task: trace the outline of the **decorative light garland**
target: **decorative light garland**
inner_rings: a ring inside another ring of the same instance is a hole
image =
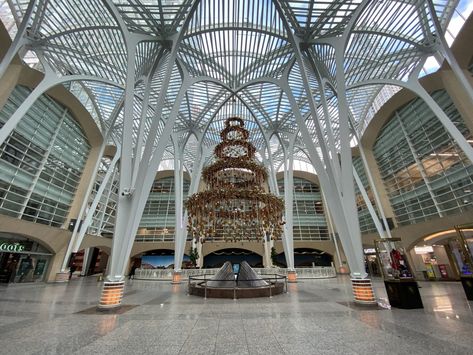
[[[263,240],[266,236],[276,240],[282,236],[284,201],[272,194],[264,191],[264,186],[268,176],[265,168],[255,160],[254,156],[256,149],[248,140],[249,133],[244,127],[244,121],[237,117],[231,117],[224,122],[226,126],[220,134],[222,142],[217,145],[214,152],[218,159],[215,163],[205,168],[202,175],[206,184],[207,190],[191,195],[185,204],[188,211],[188,233],[194,238],[202,242],[215,240],[222,241]]]

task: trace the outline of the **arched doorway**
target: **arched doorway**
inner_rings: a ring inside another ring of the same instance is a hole
[[[20,234],[5,232],[0,232],[0,282],[3,283],[17,282],[15,283],[32,282],[40,282],[44,281],[53,253],[49,248],[42,243]]]
[[[233,248],[228,248],[226,249],[221,249],[213,252],[209,254],[204,257],[203,268],[218,268],[222,266],[226,261],[230,261],[233,264],[238,264],[245,260],[249,265],[253,267],[263,267],[263,260],[262,256],[254,252],[245,249]]]
[[[105,272],[107,267],[109,255],[109,252],[98,246],[79,250],[71,259],[70,264],[74,264],[75,268],[75,273],[84,276],[88,276],[102,273],[103,275]]]
[[[332,266],[333,256],[327,252],[316,249],[308,248],[294,248],[294,267],[302,267],[325,266]],[[282,267],[287,267],[284,251],[276,256],[275,265]]]
[[[462,246],[463,241],[460,240],[455,229],[448,229],[424,236],[416,240],[408,249],[412,262],[411,266],[419,279],[434,280],[459,280],[461,275],[465,273],[465,266],[467,271],[468,269]],[[473,255],[473,226],[469,226],[465,228],[461,228],[465,241],[465,245]]]

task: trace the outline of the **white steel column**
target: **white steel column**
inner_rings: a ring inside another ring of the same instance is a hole
[[[351,152],[349,142],[349,129],[346,108],[339,106],[343,110],[339,114],[341,120],[345,120],[346,124],[340,124],[341,148],[341,180],[337,182],[334,165],[340,163],[337,157],[330,157],[322,127],[318,121],[317,110],[312,94],[300,48],[300,41],[295,37],[278,0],[274,0],[283,21],[288,34],[288,40],[292,45],[300,71],[304,88],[307,95],[311,116],[313,121],[318,142],[318,147],[323,159],[323,163],[318,154],[318,150],[314,143],[305,123],[301,116],[297,103],[288,84],[286,75],[285,81],[279,81],[279,85],[285,92],[294,110],[296,120],[311,160],[318,174],[321,186],[326,193],[326,198],[337,226],[353,278],[363,278],[367,276],[364,265],[363,253],[358,218],[356,211],[351,159]],[[336,57],[337,67],[337,72],[342,71],[339,75],[343,76],[343,52]],[[368,2],[366,0],[357,10],[357,17],[361,10]],[[349,147],[343,147],[345,143]],[[342,95],[339,90],[338,96]]]
[[[201,149],[199,152],[194,168],[192,172],[191,182],[188,193],[189,196],[198,192],[199,185],[201,178],[204,162],[211,152],[211,150],[207,148],[200,145]],[[180,271],[180,267],[176,269],[176,265],[181,265],[185,251],[185,247],[187,239],[187,231],[188,213],[186,210],[183,214],[181,231],[179,237],[179,244],[178,241],[178,236],[176,233],[175,246],[175,267],[174,271],[176,272]],[[191,244],[193,248],[197,248],[199,253],[199,262],[203,260],[201,253],[201,243],[193,238]],[[177,209],[176,207],[176,218],[178,218]],[[200,137],[200,142],[204,137]]]
[[[127,250],[123,248],[127,238],[134,238],[134,236],[129,235],[127,230],[130,223],[130,219],[133,215],[132,196],[133,192],[131,184],[132,183],[133,165],[131,153],[133,150],[133,113],[135,78],[135,59],[136,47],[139,42],[138,38],[131,35],[125,28],[124,33],[127,50],[127,72],[125,90],[124,103],[122,145],[122,149],[120,153],[120,176],[117,206],[117,215],[115,229],[112,244],[112,251],[108,270],[107,281],[112,282],[119,282],[123,281],[126,266],[128,261]]]
[[[359,189],[363,199],[367,207],[371,217],[373,221],[377,231],[381,238],[386,238],[386,232],[384,231],[382,226],[378,218],[378,216],[368,196],[366,191],[356,170],[354,166],[353,167],[353,175],[356,183]]]
[[[0,63],[0,78],[1,80],[14,57],[23,46],[29,42],[26,36],[26,32],[30,24],[32,15],[36,4],[36,0],[30,0],[27,8],[23,16],[23,18],[14,39],[5,55],[2,59]]]
[[[139,224],[149,193],[151,187],[155,178],[156,172],[170,138],[181,102],[185,92],[189,86],[189,80],[185,79],[176,98],[173,108],[165,123],[163,131],[157,145],[152,153],[151,152],[154,146],[155,136],[150,134],[145,149],[142,160],[140,164],[135,187],[133,191],[126,191],[120,188],[119,203],[117,214],[117,220],[112,247],[112,252],[108,278],[109,281],[120,281],[124,279],[126,265],[131,251]],[[162,106],[155,108],[155,121],[161,116]],[[153,157],[149,160],[142,161],[148,154]],[[166,95],[164,91],[161,95]],[[168,65],[172,65],[171,61]]]
[[[438,40],[439,47],[438,49],[441,54],[446,60],[469,98],[470,102],[473,102],[473,89],[470,82],[466,76],[464,72],[458,63],[449,46],[445,38],[445,34],[441,27],[441,25],[436,13],[434,4],[433,4],[432,0],[427,0],[427,2],[434,27],[437,34],[436,40]]]
[[[264,256],[264,265],[262,265],[266,268],[268,268],[272,267],[271,254],[270,249],[270,245],[271,235],[265,235],[263,240]]]
[[[200,143],[200,151],[201,151],[197,166],[192,173],[192,178],[189,190],[189,195],[191,195],[198,192],[202,174],[203,168],[206,160],[210,155],[212,153],[212,149],[204,146]],[[202,269],[204,259],[202,254],[203,246],[200,239],[192,238],[192,244],[193,248],[197,248],[197,250],[199,257],[197,260],[197,266]],[[186,210],[184,221],[186,224],[186,230],[187,232],[188,215]],[[202,135],[199,139],[200,142],[204,139]]]
[[[294,184],[293,179],[293,143],[292,141],[286,152],[285,160],[284,183],[284,192],[285,214],[285,220],[283,240],[283,246],[285,246],[285,254],[288,271],[294,271],[294,258],[293,235],[293,204],[294,200],[293,195]]]
[[[357,141],[360,155],[368,182],[374,197],[376,205],[381,216],[381,219],[384,227],[384,231],[386,232],[385,236],[389,238],[392,237],[389,225],[387,221],[386,215],[377,189],[378,188],[375,183],[367,160],[362,142],[355,128],[354,121],[352,116],[350,113],[350,121],[352,126],[352,130]],[[382,238],[384,234],[380,234]]]
[[[348,223],[352,247],[358,261],[358,271],[352,271],[352,276],[364,278],[368,276],[364,267],[364,261],[362,241],[356,204],[353,174],[353,168],[351,147],[349,111],[348,103],[346,97],[346,87],[344,67],[344,42],[341,40],[334,42],[336,68],[337,96],[339,123],[340,149],[341,179],[340,196],[345,217]]]
[[[341,271],[342,273],[341,267],[342,269],[343,265],[341,258],[340,253],[336,239],[337,237],[337,233],[334,227],[330,211],[327,207],[326,209],[327,204],[324,193],[322,192],[321,192],[324,208],[325,214],[329,229],[329,232],[335,247],[335,252],[339,266],[340,273]]]
[[[356,253],[351,241],[351,234],[350,229],[344,216],[345,212],[342,207],[342,202],[340,198],[337,185],[334,181],[333,176],[328,175],[329,171],[321,160],[316,147],[313,141],[306,125],[303,120],[294,97],[287,84],[288,83],[280,82],[280,87],[285,91],[289,101],[294,109],[294,113],[296,121],[306,147],[309,157],[317,172],[321,188],[324,192],[328,207],[335,222],[344,250],[349,265],[352,273],[360,274],[364,277],[367,275],[365,271],[362,253],[362,250]],[[349,175],[352,176],[352,170]],[[356,210],[351,212],[355,213]]]
[[[261,155],[263,158],[263,163],[268,167],[269,179],[269,188],[270,192],[279,197],[280,196],[274,164],[269,147],[267,148],[268,154],[268,159],[266,159],[263,151]],[[274,240],[271,235],[269,241],[265,236],[264,243],[265,251],[268,265],[265,267],[273,267],[274,265],[272,258],[271,259],[272,250],[274,247]],[[283,240],[282,245],[286,253],[286,247]]]
[[[183,147],[179,147],[178,136],[173,136],[174,150],[174,180],[175,202],[175,231],[174,235],[175,239],[174,272],[180,272],[181,270],[186,240],[185,236],[186,234],[184,229],[183,212]]]
[[[272,155],[269,145],[269,139],[265,139],[265,142],[268,142],[266,149],[264,149],[260,152],[263,162],[263,164],[267,167],[268,171],[269,179],[268,183],[270,191],[277,196],[279,196],[279,192],[277,180],[277,172],[276,172]],[[283,145],[282,144],[280,138],[275,133],[274,137],[278,140],[279,144]],[[266,155],[265,153],[267,151],[268,156],[266,159]]]
[[[145,85],[140,117],[139,126],[135,147],[133,149],[133,162],[132,185],[135,185],[140,164],[143,159],[149,159],[149,155],[141,157],[142,150],[145,144],[144,137],[146,122],[150,100],[150,93],[153,76],[161,69],[161,67],[166,65],[165,55],[162,51],[155,60],[155,62],[150,71],[144,79]],[[154,121],[150,128],[150,134],[155,135],[157,130],[157,125]],[[164,103],[164,96],[160,95],[158,102],[158,107]],[[170,78],[171,73],[169,70],[172,66],[168,68],[167,77]],[[168,83],[165,83],[163,90],[167,88]],[[169,61],[168,66],[172,65]]]

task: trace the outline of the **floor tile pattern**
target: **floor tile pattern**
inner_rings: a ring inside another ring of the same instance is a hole
[[[65,284],[31,284],[0,286],[0,354],[252,354],[439,354],[473,354],[473,302],[467,301],[460,283],[454,282],[419,282],[425,309],[407,310],[389,308],[383,283],[374,279],[375,290],[380,307],[361,307],[352,303],[350,282],[347,277],[340,276],[335,279],[321,280],[302,280],[296,284],[289,284],[289,293],[269,298],[233,300],[223,299],[204,299],[186,294],[186,284],[172,285],[168,282],[159,282],[130,280],[126,286],[124,304],[131,306],[121,314],[98,314],[88,311],[97,304],[102,285],[93,278],[84,278]]]

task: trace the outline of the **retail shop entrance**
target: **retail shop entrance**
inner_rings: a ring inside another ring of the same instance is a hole
[[[29,282],[40,282],[44,280],[52,254],[48,249],[37,242],[17,234],[11,233],[0,232],[0,283],[7,283],[14,282],[18,283]]]
[[[458,239],[456,231],[453,229],[432,234],[425,237],[416,244],[410,251],[411,256],[418,279],[435,280],[460,280],[460,274],[464,273],[466,265],[464,256],[462,252],[461,243]],[[473,251],[473,228],[468,228],[463,230],[465,237],[466,246]]]

